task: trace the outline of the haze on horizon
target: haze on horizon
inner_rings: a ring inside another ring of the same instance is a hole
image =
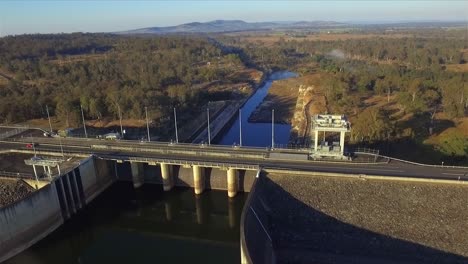
[[[111,32],[158,26],[170,26],[192,22],[205,22],[219,19],[228,20],[237,19],[249,22],[280,21],[310,21],[319,20],[362,23],[373,23],[407,21],[468,21],[468,1],[360,1],[186,1],[79,1],[23,1],[0,1],[0,36],[32,33]]]

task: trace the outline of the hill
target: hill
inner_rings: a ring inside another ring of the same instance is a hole
[[[251,23],[240,20],[216,20],[203,23],[193,22],[175,26],[163,27],[153,27],[131,30],[117,33],[122,34],[157,34],[180,33],[212,33],[231,32],[242,31],[263,30],[290,29],[319,28],[342,27],[348,24],[331,21],[316,21],[282,22],[255,22]]]

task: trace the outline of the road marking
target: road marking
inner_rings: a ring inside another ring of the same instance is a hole
[[[443,173],[441,174],[448,175],[461,176],[465,175],[463,174],[449,173]]]

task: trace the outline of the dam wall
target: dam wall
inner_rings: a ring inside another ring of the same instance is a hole
[[[111,161],[101,160],[92,156],[82,161],[78,166],[65,171],[59,176],[50,181],[41,181],[40,188],[26,197],[0,209],[0,262],[12,257],[31,246],[52,232],[89,203],[98,195],[116,180],[114,163]]]
[[[56,182],[52,182],[23,199],[0,209],[0,262],[1,262],[19,253],[46,236],[62,224],[64,220],[62,214],[58,196],[56,189]]]
[[[268,195],[265,191],[265,176],[260,175],[255,180],[248,198],[244,206],[241,218],[240,229],[241,239],[240,237],[241,259],[241,264],[262,263],[276,263],[276,258],[272,238],[270,233],[271,218],[270,220],[271,209],[268,204],[265,203],[265,196]]]

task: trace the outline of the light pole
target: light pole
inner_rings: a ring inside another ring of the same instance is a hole
[[[48,108],[48,105],[46,105],[46,110],[48,118],[49,125],[50,129],[51,136],[52,136],[53,130],[52,131],[51,121]]]
[[[86,127],[85,121],[84,114],[83,110],[82,105],[80,105],[82,117],[84,129],[86,139],[87,138],[88,138]]]
[[[272,109],[272,142],[271,146],[272,144],[272,150],[274,147],[274,109]]]
[[[119,104],[117,104],[118,111],[119,113],[120,125],[121,133],[121,137],[123,137],[123,132],[122,121],[122,117],[121,110]]]
[[[211,145],[211,136],[210,125],[210,121],[209,106],[207,109],[208,126],[207,128],[208,132],[208,144]]]
[[[147,128],[147,134],[148,142],[152,141],[150,139],[149,123],[148,118],[147,107],[145,107],[146,122]]]
[[[178,143],[178,135],[177,124],[177,120],[176,109],[174,106],[173,112],[174,110],[174,115],[175,129],[176,143]]]
[[[33,139],[32,134],[30,134],[32,146],[34,154],[34,157],[36,157],[36,153],[35,144]]]
[[[64,158],[64,154],[62,142],[61,137],[59,137],[60,144],[62,156],[62,158]]]
[[[241,148],[242,146],[242,120],[241,109],[239,109],[239,141]]]

